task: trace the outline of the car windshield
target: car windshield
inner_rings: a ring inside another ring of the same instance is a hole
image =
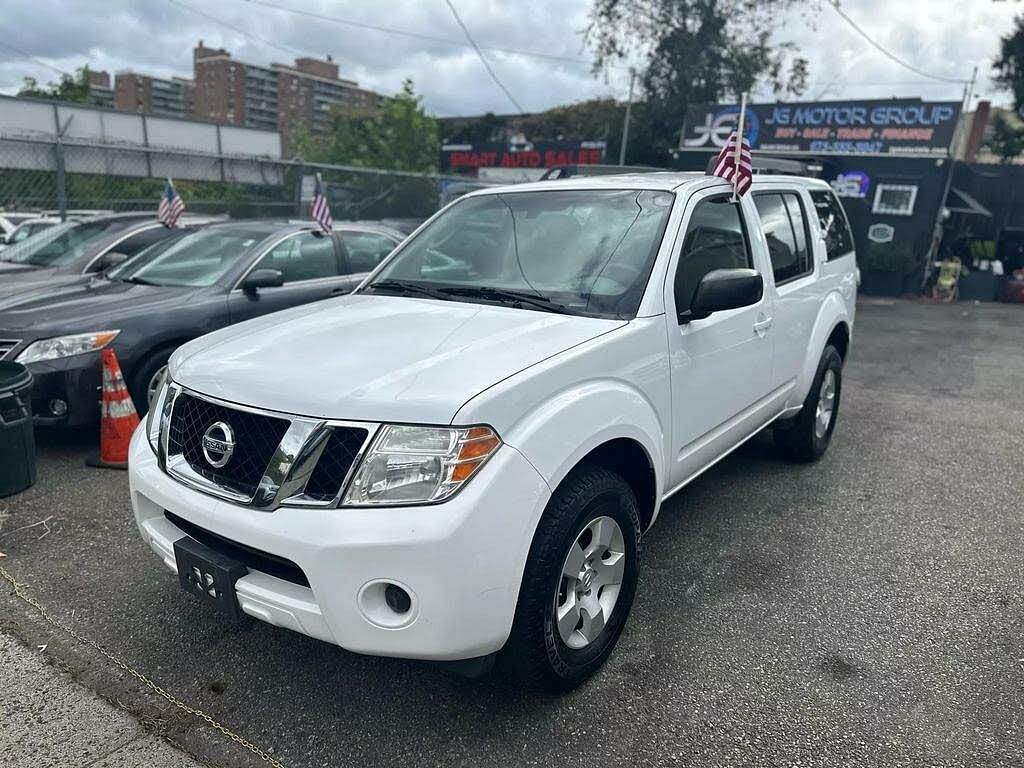
[[[154,285],[185,287],[210,287],[235,266],[248,250],[267,236],[267,228],[231,227],[212,227],[180,234],[150,246],[126,263],[106,273],[110,279]]]
[[[603,317],[627,318],[635,316],[661,241],[674,198],[670,192],[624,189],[513,192],[472,197],[459,202],[403,246],[362,291],[450,298],[454,300],[496,302],[520,307]]]
[[[57,267],[69,264],[85,254],[111,233],[124,229],[133,222],[120,219],[85,222],[68,222],[50,227],[34,234],[0,253],[0,258],[6,261],[42,267]]]

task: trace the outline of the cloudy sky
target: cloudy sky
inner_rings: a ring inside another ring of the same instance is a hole
[[[293,59],[297,55],[334,55],[344,75],[380,92],[394,92],[406,76],[413,77],[430,110],[439,116],[514,111],[466,41],[444,0],[227,0],[216,3],[193,0],[0,0],[0,17],[8,22],[0,42],[0,92],[14,93],[27,75],[45,82],[58,77],[53,68],[68,71],[85,64],[112,72],[127,69],[163,76],[191,76],[191,49],[197,40],[230,50],[237,59],[262,64]],[[515,99],[529,112],[600,95],[625,99],[628,77],[625,66],[595,79],[582,38],[592,0],[453,0],[464,22]],[[979,66],[978,96],[1005,103],[1006,96],[994,90],[988,77],[1000,35],[1011,29],[1013,14],[1024,11],[1021,3],[993,0],[903,0],[842,0],[843,9],[875,40],[919,69],[944,78],[967,78],[975,64]],[[810,62],[809,98],[920,96],[927,99],[960,99],[962,86],[924,78],[886,59],[853,31],[824,0],[816,11],[810,2],[786,18],[784,38],[793,42]],[[356,24],[312,18],[267,6],[300,9]],[[377,31],[357,24],[379,25],[414,34]]]

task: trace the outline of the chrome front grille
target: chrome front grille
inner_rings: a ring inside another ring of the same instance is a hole
[[[5,360],[9,354],[21,343],[21,339],[0,338],[0,360]]]
[[[247,497],[253,496],[289,425],[288,420],[232,408],[184,393],[175,400],[169,424],[168,449],[171,454],[180,453],[193,471],[210,481]],[[203,437],[213,425],[219,423],[228,424],[233,432],[235,448],[228,462],[219,468],[212,465],[204,454]]]
[[[166,472],[194,488],[231,501],[264,509],[273,509],[279,506],[333,506],[338,502],[351,473],[378,425],[307,418],[235,405],[172,385],[161,433],[160,460]],[[230,436],[231,448],[226,462],[224,449],[225,425]]]

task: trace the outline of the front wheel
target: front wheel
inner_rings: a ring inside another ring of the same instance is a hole
[[[618,475],[600,466],[583,465],[572,472],[554,493],[536,532],[525,569],[514,622],[503,656],[517,675],[527,686],[555,692],[571,690],[599,669],[611,653],[624,626],[636,591],[640,551],[640,525],[636,500],[631,487]]]
[[[814,461],[824,454],[829,444],[837,420],[841,392],[843,359],[835,348],[830,345],[825,348],[809,392],[798,415],[789,423],[776,425],[773,430],[775,445],[788,457],[801,461]]]

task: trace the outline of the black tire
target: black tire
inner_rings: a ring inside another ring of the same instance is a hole
[[[137,412],[141,417],[149,411],[148,390],[150,381],[167,363],[175,348],[171,347],[155,351],[139,365],[133,373],[127,385]]]
[[[782,454],[797,461],[810,462],[819,459],[827,450],[838,418],[841,396],[843,359],[835,347],[828,345],[823,352],[819,365],[807,396],[801,410],[795,418],[787,422],[776,425],[773,430],[774,443]],[[830,422],[822,435],[817,428],[817,410],[822,391],[822,383],[830,370],[834,379],[834,398]]]
[[[546,509],[534,537],[525,569],[511,634],[503,652],[503,660],[527,687],[553,692],[564,692],[576,687],[601,667],[614,648],[627,619],[635,595],[640,557],[640,522],[635,494],[623,478],[608,469],[594,465],[583,464],[575,469],[557,488]],[[555,623],[555,603],[564,585],[562,571],[568,553],[592,521],[601,517],[611,517],[621,530],[624,556],[622,579],[614,604],[602,630],[583,648],[570,648],[562,638]]]

